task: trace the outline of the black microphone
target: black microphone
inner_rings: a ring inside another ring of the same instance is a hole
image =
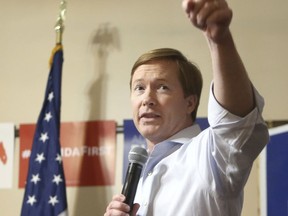
[[[132,212],[132,210],[133,204],[138,184],[141,174],[143,166],[146,162],[148,158],[148,154],[146,150],[146,149],[143,148],[138,146],[134,146],[130,151],[128,157],[129,161],[129,165],[126,174],[125,181],[123,187],[122,192],[121,192],[126,198],[124,202],[125,203],[129,205]]]

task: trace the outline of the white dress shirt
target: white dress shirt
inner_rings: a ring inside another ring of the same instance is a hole
[[[269,137],[267,128],[261,114],[264,104],[263,99],[254,88],[256,108],[243,118],[233,115],[219,105],[215,99],[211,89],[210,94],[208,112],[208,119],[210,127],[201,132],[200,127],[196,124],[179,132],[167,140],[156,145],[150,155],[141,177],[134,202],[140,204],[140,208],[136,214],[140,216],[240,216],[243,203],[243,189],[246,182],[255,159],[268,142]]]

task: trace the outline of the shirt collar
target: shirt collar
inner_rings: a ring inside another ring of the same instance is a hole
[[[198,135],[201,131],[201,130],[200,126],[196,123],[195,122],[192,126],[185,128],[180,131],[174,135],[169,138],[168,137],[168,141],[179,143],[183,143],[182,144],[186,143],[194,137]]]
[[[201,131],[200,126],[199,128],[198,124],[193,124],[193,125],[182,130],[177,133],[168,139],[162,142],[155,145],[152,151],[151,151],[143,173],[145,179],[150,171],[152,170],[157,163],[174,152],[178,149],[185,143],[189,142],[192,138],[198,135]]]

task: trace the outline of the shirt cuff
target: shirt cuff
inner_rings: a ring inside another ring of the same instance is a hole
[[[210,92],[208,106],[208,120],[211,127],[218,125],[220,123],[225,123],[239,121],[247,119],[251,120],[256,118],[256,122],[253,123],[262,123],[263,121],[261,114],[263,110],[264,104],[264,100],[263,98],[252,84],[252,87],[254,96],[255,104],[255,108],[249,113],[246,116],[242,117],[235,115],[231,113],[219,104],[214,95],[213,90],[213,81],[210,86]]]

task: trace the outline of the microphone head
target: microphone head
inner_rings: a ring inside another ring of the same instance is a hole
[[[148,154],[145,148],[143,148],[139,146],[136,146],[132,148],[129,153],[128,158],[130,163],[135,163],[139,164],[143,166],[146,162],[148,158]]]

